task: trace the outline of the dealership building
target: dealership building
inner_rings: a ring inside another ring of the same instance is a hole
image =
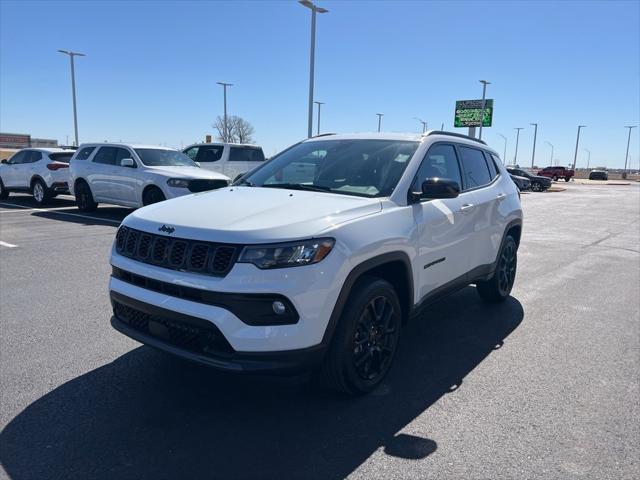
[[[27,134],[0,133],[0,149],[18,149],[30,147],[50,148],[58,146],[58,141],[51,139],[34,138]]]

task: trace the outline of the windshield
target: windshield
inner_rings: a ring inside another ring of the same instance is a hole
[[[139,148],[141,149],[134,149],[144,165],[149,166],[198,166],[189,157],[182,153],[174,150],[159,149]]]
[[[410,141],[351,139],[353,140],[322,140],[300,143],[281,153],[260,168],[249,174],[238,183],[245,185],[273,188],[283,188],[329,192],[368,197],[390,196],[418,146],[418,142]]]

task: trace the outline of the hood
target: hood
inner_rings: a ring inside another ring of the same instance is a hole
[[[372,199],[328,193],[254,187],[240,187],[236,186],[180,197],[138,209],[126,218],[123,224],[155,234],[163,224],[176,229],[172,236],[177,237],[226,243],[252,244],[285,241],[313,237],[328,229],[350,220],[381,211],[380,199]]]
[[[151,173],[154,173],[172,178],[201,179],[220,179],[229,180],[226,176],[216,172],[192,166],[146,166],[147,170]]]

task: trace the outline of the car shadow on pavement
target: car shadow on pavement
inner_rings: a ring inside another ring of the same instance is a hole
[[[524,314],[521,304],[513,297],[498,305],[486,305],[478,299],[473,287],[468,288],[431,306],[421,319],[413,321],[404,330],[397,360],[386,382],[367,397],[351,398],[313,387],[303,378],[281,378],[226,375],[170,357],[148,347],[138,347],[106,365],[67,382],[26,407],[0,434],[0,460],[10,478],[17,480],[37,478],[235,478],[308,478],[329,479],[346,477],[380,448],[387,455],[416,460],[436,452],[438,439],[422,438],[400,432],[404,427],[444,396],[463,388],[463,379],[502,343],[521,324]]]

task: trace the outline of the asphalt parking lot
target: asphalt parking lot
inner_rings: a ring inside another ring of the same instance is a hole
[[[460,479],[571,478],[628,479],[640,477],[640,186],[563,185],[565,192],[522,195],[525,220],[516,287],[507,303],[491,307],[481,303],[472,286],[438,303],[405,329],[397,362],[385,383],[369,397],[351,399],[313,388],[302,378],[233,377],[189,364],[125,338],[110,327],[110,309],[107,294],[109,251],[117,225],[131,210],[104,206],[90,216],[79,214],[70,198],[60,197],[47,208],[35,208],[30,197],[16,195],[0,203],[0,445],[1,477],[14,479],[71,478],[265,478]]]

